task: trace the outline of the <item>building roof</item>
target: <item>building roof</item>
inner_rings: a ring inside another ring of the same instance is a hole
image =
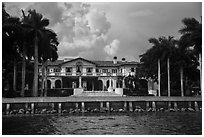
[[[81,58],[76,58],[71,60],[66,61],[62,60],[57,60],[53,62],[49,61],[48,62],[48,66],[56,66],[69,62],[79,59],[81,59],[89,62],[96,65],[96,66],[103,67],[115,67],[125,65],[136,65],[140,63],[133,61],[129,62],[127,61],[123,62],[121,61],[117,61],[116,65],[115,63],[114,65],[113,61],[100,61],[88,60]],[[41,65],[40,62],[39,65]]]

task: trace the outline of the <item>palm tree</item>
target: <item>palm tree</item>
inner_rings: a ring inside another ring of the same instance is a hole
[[[167,61],[167,65],[168,81],[168,96],[170,96],[170,66],[169,61],[173,53],[175,46],[176,41],[171,37],[169,36],[168,38],[164,37],[159,37],[158,39],[154,38],[150,38],[149,41],[149,42],[153,44],[153,47],[150,49],[144,54],[140,56],[144,72],[145,71],[147,71],[146,74],[147,77],[151,77],[153,79],[158,79],[158,96],[161,96],[161,67],[164,68],[164,64],[162,63],[161,65],[161,62]],[[158,66],[157,69],[157,71],[156,70],[156,66]],[[156,78],[156,74],[157,72],[157,77]]]
[[[43,92],[44,86],[45,84],[45,96],[47,96],[47,62],[48,60],[53,61],[57,60],[58,56],[57,51],[57,47],[59,43],[57,39],[57,36],[55,32],[49,29],[45,30],[44,38],[45,36],[48,42],[47,44],[50,46],[45,46],[50,48],[46,50],[40,50],[44,52],[40,53],[42,62],[42,74],[41,83],[42,81],[41,86],[41,96],[43,96]],[[43,47],[43,46],[44,45],[40,46]]]
[[[34,49],[34,73],[33,90],[33,96],[38,96],[38,62],[39,58],[38,57],[38,53],[39,53],[41,49],[40,45],[42,45],[39,43],[46,43],[47,41],[43,40],[46,28],[49,24],[49,20],[47,19],[43,19],[43,16],[35,11],[36,10],[30,10],[29,9],[27,17],[24,13],[24,10],[23,13],[23,26],[29,30],[28,33],[29,37],[34,40],[32,42]],[[48,49],[47,46],[49,47],[48,43],[43,46],[43,49]],[[40,50],[38,50],[39,48]]]
[[[180,41],[187,41],[185,45],[184,44],[185,48],[185,49],[189,49],[191,46],[193,49],[194,55],[198,58],[200,66],[200,88],[202,85],[202,71],[201,67],[202,57],[201,59],[202,55],[202,23],[199,23],[196,19],[192,18],[184,18],[182,21],[182,22],[184,25],[184,27],[178,31],[182,34],[182,35],[180,39]]]
[[[13,72],[13,90],[16,91],[16,81],[17,61],[21,59],[20,52],[20,45],[22,37],[21,36],[21,31],[22,29],[20,25],[20,21],[19,18],[14,17],[10,17],[10,16],[5,10],[4,4],[3,3],[2,12],[3,13],[2,20],[2,32],[3,38],[2,36],[3,41],[2,42],[2,49],[3,63],[6,62],[11,62],[9,61],[13,60],[14,67]]]

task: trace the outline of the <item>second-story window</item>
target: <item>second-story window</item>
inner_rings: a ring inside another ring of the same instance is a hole
[[[108,69],[102,69],[102,73],[108,73]]]
[[[49,72],[53,72],[53,68],[51,68],[50,67]]]
[[[65,69],[66,72],[71,72],[72,70],[72,68],[70,67],[66,67],[66,71]]]
[[[112,69],[112,73],[117,73],[117,69]]]
[[[99,69],[96,69],[96,73],[99,73]]]
[[[134,72],[134,68],[131,68],[131,72]]]
[[[60,72],[60,68],[54,68],[54,72]]]
[[[87,73],[91,73],[92,72],[92,68],[87,68]]]

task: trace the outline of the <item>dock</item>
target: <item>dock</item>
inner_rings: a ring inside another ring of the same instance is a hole
[[[164,96],[160,97],[156,96],[83,96],[70,96],[68,97],[32,97],[10,98],[2,98],[3,110],[7,111],[6,112],[5,115],[9,115],[12,109],[12,106],[16,104],[23,104],[25,109],[29,109],[31,114],[34,114],[36,105],[40,103],[42,104],[44,103],[51,104],[52,108],[56,108],[58,113],[62,113],[62,110],[66,110],[66,105],[73,104],[75,109],[80,109],[82,113],[86,112],[86,108],[87,109],[92,106],[97,106],[99,110],[103,109],[104,107],[109,113],[110,109],[114,109],[115,104],[113,103],[118,103],[122,104],[123,110],[132,112],[133,111],[138,107],[138,103],[141,104],[145,105],[145,110],[152,108],[153,112],[158,110],[162,107],[166,107],[169,110],[173,108],[174,110],[182,107],[181,104],[186,104],[185,108],[191,108],[195,110],[195,111],[199,111],[201,107],[202,103],[202,98],[201,96],[191,97],[170,97]],[[159,105],[161,104],[165,104],[163,106]],[[98,107],[97,105],[93,104],[98,104]]]

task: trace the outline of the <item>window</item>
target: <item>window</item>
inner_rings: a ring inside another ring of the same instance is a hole
[[[117,73],[117,69],[112,69],[112,73]]]
[[[75,72],[81,73],[81,67],[79,66],[76,67],[77,71]]]
[[[87,73],[91,73],[93,68],[87,68]]]
[[[53,68],[50,68],[50,72],[53,72]]]
[[[108,73],[108,69],[102,69],[102,73]]]
[[[72,68],[70,67],[66,67],[66,72],[71,72],[72,70]]]
[[[60,72],[60,68],[54,68],[54,72]]]
[[[131,68],[131,72],[134,72],[134,68]]]
[[[99,71],[99,69],[96,69],[96,73],[100,72]]]

